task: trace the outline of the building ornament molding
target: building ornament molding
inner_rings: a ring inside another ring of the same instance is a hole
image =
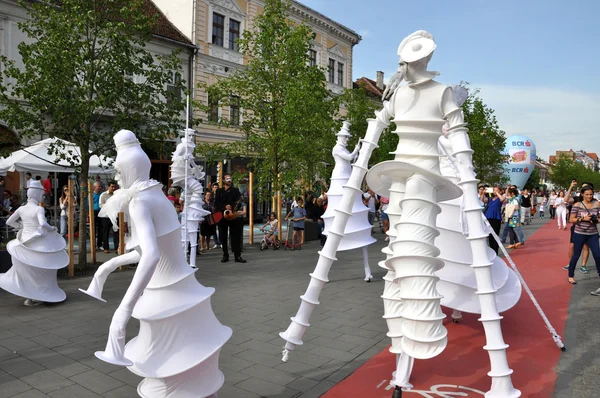
[[[315,15],[310,12],[299,7],[295,4],[293,4],[291,10],[302,19],[307,21],[311,24],[313,24],[318,27],[325,30],[331,34],[343,39],[351,44],[352,46],[357,44],[361,39],[360,35],[356,34],[350,34],[331,23],[321,17],[321,18],[317,15]]]
[[[218,13],[223,14],[229,17],[237,20],[241,22],[246,18],[246,14],[244,12],[234,1],[230,0],[209,0],[209,3],[214,11]]]
[[[209,55],[213,57],[238,64],[243,66],[244,59],[242,54],[236,51],[212,44],[209,44]]]
[[[337,44],[329,49],[328,50],[328,56],[333,59],[337,61],[342,63],[346,63],[347,59],[347,58],[343,52],[338,44]]]
[[[344,88],[345,87],[329,82],[328,83],[328,87],[327,85],[329,91],[336,95],[340,95],[343,94]]]

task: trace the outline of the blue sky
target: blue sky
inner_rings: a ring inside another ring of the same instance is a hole
[[[387,80],[397,68],[398,59],[396,52],[399,42],[414,30],[425,29],[434,35],[438,47],[429,67],[442,73],[438,81],[449,84],[467,81],[475,88],[480,88],[483,101],[494,109],[501,128],[509,135],[523,133],[535,142],[539,156],[547,160],[549,155],[560,149],[582,149],[600,154],[600,145],[596,129],[600,115],[600,54],[597,49],[600,36],[600,2],[588,0],[565,1],[551,0],[466,0],[454,1],[432,0],[426,1],[378,0],[299,0],[305,4],[362,35],[363,39],[354,49],[353,79],[365,76],[375,79],[377,69],[384,71]]]

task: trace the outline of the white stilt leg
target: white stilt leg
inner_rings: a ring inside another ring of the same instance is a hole
[[[396,369],[393,373],[391,384],[396,387],[407,388],[412,388],[413,386],[409,381],[412,373],[412,369],[414,364],[414,358],[406,354],[406,353],[396,354]]]
[[[364,265],[365,276],[364,281],[369,282],[374,279],[373,278],[369,264],[368,254],[368,250],[367,246],[363,246],[362,249]]]
[[[191,232],[190,234],[189,232],[190,251],[189,262],[190,266],[194,268],[196,267],[197,245],[197,238],[198,232]]]
[[[462,321],[462,312],[458,310],[454,309],[452,315],[451,315],[453,322],[458,323],[461,319]]]
[[[494,286],[491,270],[491,263],[487,254],[488,247],[486,241],[488,234],[484,227],[481,216],[481,212],[477,198],[477,188],[479,180],[476,179],[472,161],[472,151],[466,129],[460,128],[456,130],[450,130],[447,137],[451,143],[453,154],[456,159],[461,181],[459,184],[464,192],[464,211],[469,231],[469,241],[473,257],[472,267],[475,274],[477,285],[477,293],[480,301],[481,315],[479,319],[483,323],[486,339],[486,344],[483,348],[489,353],[491,369],[488,375],[492,378],[490,391],[485,394],[487,398],[515,398],[520,396],[521,392],[513,387],[511,376],[513,372],[508,363],[506,351],[509,346],[504,342],[501,326],[501,317],[498,312],[495,294],[497,290]]]

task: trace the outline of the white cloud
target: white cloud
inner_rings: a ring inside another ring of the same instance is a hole
[[[600,95],[549,87],[481,85],[473,84],[472,87],[478,87],[482,90],[480,94],[485,104],[494,110],[501,129],[505,131],[508,136],[515,134],[522,134],[528,137],[535,143],[538,155],[547,161],[549,155],[553,155],[556,150],[583,150],[600,153],[600,144],[598,140],[598,131],[600,111]]]

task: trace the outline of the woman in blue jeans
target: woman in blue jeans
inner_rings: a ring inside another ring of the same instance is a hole
[[[569,275],[568,282],[575,285],[574,272],[578,261],[581,255],[584,244],[587,244],[594,258],[598,272],[600,273],[600,253],[599,236],[597,228],[598,216],[600,209],[600,205],[593,197],[594,193],[591,187],[587,186],[581,189],[582,202],[575,203],[572,208],[570,214],[570,222],[574,223],[575,227],[573,237],[574,249],[574,253],[569,264]]]

